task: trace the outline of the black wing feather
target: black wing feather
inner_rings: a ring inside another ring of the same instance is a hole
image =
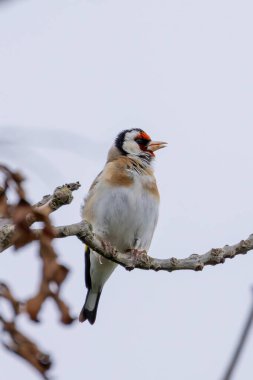
[[[85,251],[85,282],[87,289],[91,289],[91,284],[90,267],[90,249],[87,245]]]

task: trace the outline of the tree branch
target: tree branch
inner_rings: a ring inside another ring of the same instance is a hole
[[[71,183],[60,186],[55,189],[52,195],[47,195],[43,197],[41,201],[34,205],[30,212],[27,213],[26,218],[26,222],[27,226],[31,226],[36,221],[40,220],[41,216],[47,216],[53,212],[57,210],[64,205],[70,204],[73,199],[72,192],[79,189],[81,185],[80,185],[79,181],[75,183]],[[14,224],[10,223],[11,219],[6,217],[2,217],[0,212],[0,253],[8,248],[13,245],[13,240],[15,233],[15,228]],[[3,196],[3,188],[0,187],[0,196],[4,197]]]
[[[180,259],[173,257],[166,259],[160,259],[154,258],[145,254],[139,255],[134,255],[130,252],[119,252],[108,242],[104,241],[98,236],[92,232],[92,227],[86,220],[79,223],[58,227],[54,227],[54,238],[61,238],[71,236],[77,236],[80,240],[102,256],[119,264],[129,270],[136,268],[148,270],[160,271],[161,270],[171,272],[177,270],[188,270],[201,271],[206,265],[215,265],[223,263],[226,258],[232,258],[240,254],[244,254],[253,249],[253,233],[249,238],[231,246],[226,245],[222,248],[214,248],[207,252],[201,255],[193,254],[186,258]],[[41,214],[45,217],[62,206],[71,203],[73,198],[72,192],[80,188],[79,182],[76,182],[57,187],[52,195],[47,195],[39,202],[27,213],[26,218],[27,226],[31,226],[35,221],[40,220]],[[0,253],[12,245],[15,237],[16,229],[13,224],[8,224],[0,227]],[[31,229],[31,240],[35,240],[40,239],[44,230],[40,229]]]
[[[54,191],[52,195],[47,195],[42,198],[42,200],[33,206],[33,210],[37,212],[33,213],[27,215],[27,223],[30,225],[34,223],[38,218],[36,217],[36,213],[47,216],[53,212],[57,210],[64,205],[70,204],[72,202],[73,198],[72,192],[78,190],[81,186],[79,182],[71,183],[62,186],[58,186]]]
[[[245,345],[247,339],[249,335],[250,329],[252,325],[253,321],[253,304],[252,304],[247,318],[246,323],[244,326],[240,337],[235,350],[225,374],[222,380],[229,380],[232,378],[234,370],[238,362],[240,356]],[[251,289],[252,294],[253,293],[253,289]]]
[[[55,227],[55,238],[62,238],[70,236],[75,236],[92,249],[104,257],[117,263],[129,270],[136,268],[148,270],[161,271],[161,270],[170,272],[178,270],[188,270],[201,271],[205,266],[212,265],[212,266],[224,263],[225,259],[229,258],[231,259],[240,254],[245,254],[253,249],[253,234],[250,235],[248,239],[240,241],[239,243],[230,246],[226,245],[222,248],[214,248],[201,255],[193,254],[186,258],[182,259],[178,259],[174,257],[167,259],[160,259],[154,258],[145,254],[136,256],[129,252],[119,252],[107,242],[100,239],[97,235],[92,232],[92,227],[87,221],[81,221],[80,223],[64,226]],[[37,230],[33,230],[38,239],[42,231],[38,228]]]

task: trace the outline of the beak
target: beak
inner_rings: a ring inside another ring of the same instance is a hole
[[[167,142],[151,141],[148,146],[148,150],[149,150],[153,152],[159,149],[161,149],[167,146]]]

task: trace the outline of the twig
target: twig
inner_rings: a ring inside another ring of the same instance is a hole
[[[79,181],[75,183],[71,183],[60,186],[55,189],[52,195],[48,195],[44,196],[42,200],[29,209],[27,209],[26,222],[27,227],[31,226],[35,222],[57,210],[64,205],[70,204],[73,199],[72,192],[79,189],[81,185],[80,185]],[[8,248],[13,245],[14,238],[16,229],[14,224],[10,223],[10,219],[3,218],[5,219],[0,219],[0,253]]]
[[[238,361],[240,355],[242,351],[249,333],[253,320],[253,301],[251,307],[251,308],[241,335],[238,343],[225,374],[225,376],[221,379],[224,380],[230,380],[233,373],[235,367]],[[252,293],[253,296],[253,289],[251,289]]]
[[[193,254],[186,258],[182,259],[178,259],[174,257],[167,259],[158,259],[147,255],[143,255],[137,258],[129,252],[119,252],[107,242],[102,241],[99,237],[92,232],[92,227],[87,221],[82,221],[78,223],[66,226],[55,227],[55,238],[62,238],[70,236],[77,236],[82,242],[86,244],[95,251],[105,257],[119,264],[129,270],[136,268],[148,270],[161,271],[161,270],[170,272],[178,270],[188,270],[201,271],[205,266],[212,265],[212,266],[224,263],[227,258],[231,259],[238,255],[246,253],[253,249],[253,234],[249,236],[249,238],[231,246],[226,245],[222,248],[214,248],[201,255]],[[34,231],[38,239],[42,230],[38,229]]]
[[[47,216],[53,212],[57,210],[64,205],[70,204],[72,202],[73,198],[72,192],[78,190],[81,186],[79,182],[74,182],[76,183],[71,183],[60,186],[55,189],[52,195],[47,195],[42,198],[42,200],[33,206],[33,210],[39,213]],[[33,224],[37,220],[35,212],[27,215],[27,221],[29,225]]]

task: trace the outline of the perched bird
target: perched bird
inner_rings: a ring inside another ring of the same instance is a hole
[[[154,151],[165,147],[167,143],[153,141],[143,130],[135,128],[133,129],[125,130],[118,135],[112,147],[109,151],[105,167],[93,182],[86,198],[82,214],[83,218],[92,224],[93,230],[104,242],[108,242],[120,252],[131,252],[135,255],[141,254],[148,251],[158,219],[159,195],[152,167],[152,162],[155,156]],[[118,264],[104,258],[87,247],[85,254],[85,282],[88,290],[85,302],[79,317],[80,323],[87,319],[91,324],[95,322],[99,300],[104,285]]]

